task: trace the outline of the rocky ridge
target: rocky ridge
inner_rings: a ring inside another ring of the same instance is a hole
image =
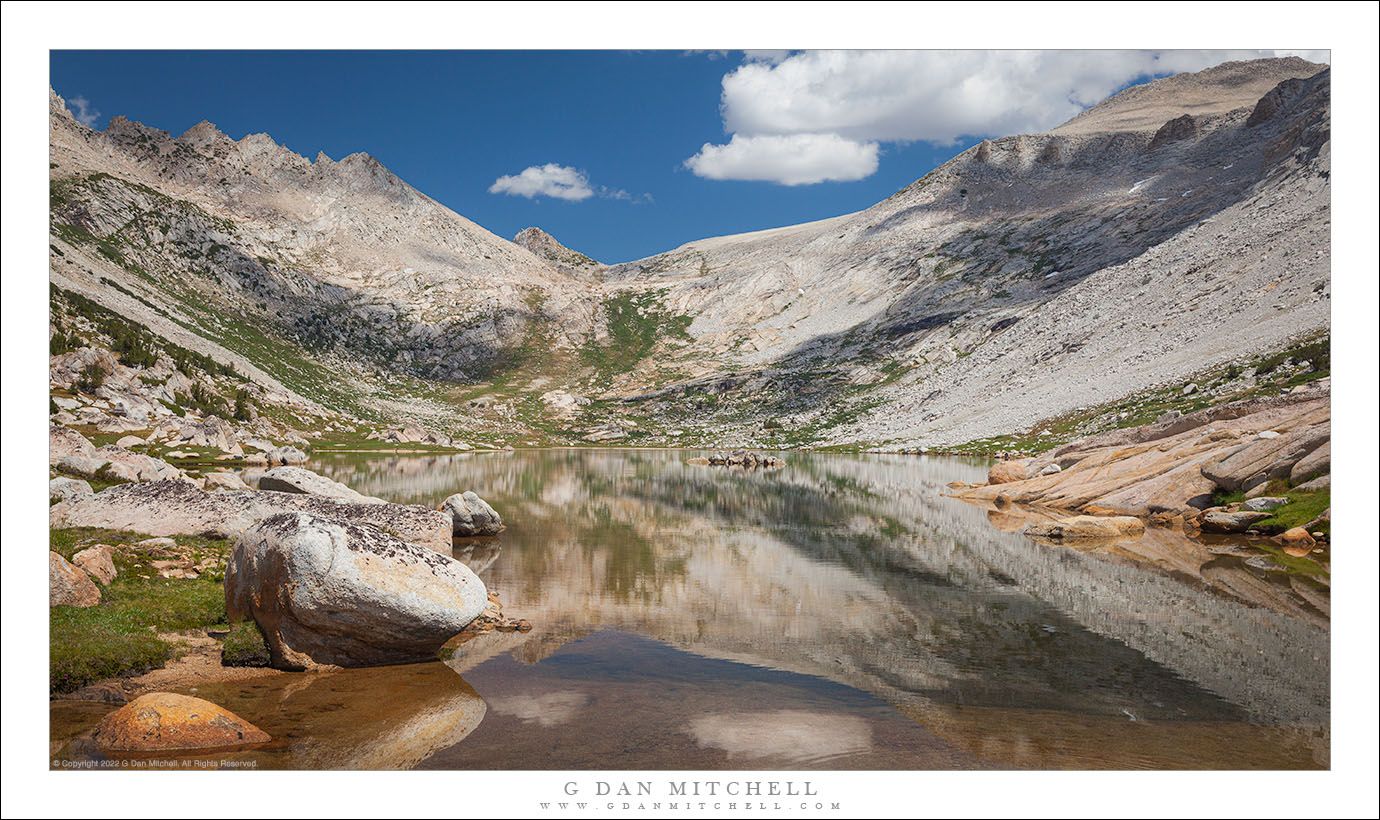
[[[647,259],[602,267],[535,228],[507,243],[416,191],[367,155],[307,160],[261,134],[233,140],[205,122],[176,137],[118,117],[101,133],[81,126],[52,95],[52,282],[135,321],[153,334],[232,367],[264,392],[348,419],[429,421],[450,437],[455,429],[524,430],[572,443],[615,416],[636,415],[642,422],[630,443],[699,442],[759,447],[857,443],[896,448],[950,445],[1027,427],[1079,404],[1113,400],[1243,355],[1274,350],[1309,332],[1327,332],[1329,311],[1330,77],[1328,69],[1292,58],[1231,64],[1130,88],[1048,133],[983,141],[872,209],[803,225],[698,241]],[[456,400],[436,382],[486,383],[502,382],[497,398],[482,405]],[[528,408],[556,386],[595,404]]]

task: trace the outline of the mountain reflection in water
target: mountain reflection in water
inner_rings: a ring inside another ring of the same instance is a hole
[[[546,450],[456,456],[336,454],[317,457],[311,467],[368,495],[434,507],[451,493],[472,489],[498,508],[509,528],[498,537],[458,539],[453,550],[503,599],[506,614],[532,621],[531,633],[494,633],[448,643],[439,662],[313,674],[285,673],[197,686],[187,692],[223,705],[269,732],[271,743],[216,757],[263,768],[602,769],[1327,768],[1330,758],[1328,593],[1325,579],[1263,572],[1170,530],[1149,529],[1142,538],[1078,547],[1040,545],[1018,533],[1027,511],[981,509],[942,495],[948,481],[983,479],[984,465],[959,459],[789,453],[784,469],[749,473],[683,463],[693,452],[618,450]],[[57,700],[50,708],[53,759],[100,757],[89,732],[112,705]]]
[[[942,496],[946,482],[982,480],[985,468],[975,461],[907,456],[788,454],[784,470],[746,472],[684,464],[691,451],[547,450],[453,456],[337,454],[318,457],[311,467],[368,495],[434,506],[451,493],[473,489],[499,510],[509,528],[498,538],[457,540],[456,552],[503,598],[506,612],[536,625],[531,634],[498,633],[449,647],[446,662],[490,703],[486,718],[467,738],[421,765],[508,768],[1029,767],[1312,768],[1328,766],[1329,710],[1326,589],[1297,594],[1289,579],[1263,578],[1176,533],[1152,529],[1140,540],[1087,551],[1035,544],[985,511]]]

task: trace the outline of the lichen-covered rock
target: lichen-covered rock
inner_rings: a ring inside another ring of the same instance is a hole
[[[158,692],[143,695],[106,716],[96,729],[92,739],[103,749],[109,751],[147,752],[234,747],[262,743],[271,739],[268,734],[231,712],[206,700],[185,695]]]
[[[70,606],[82,608],[93,606],[99,603],[101,598],[100,590],[86,573],[69,562],[56,552],[50,551],[50,606]]]
[[[106,544],[100,544],[75,553],[72,560],[73,564],[86,571],[90,576],[104,585],[109,585],[118,574],[113,562],[113,547]]]
[[[1027,470],[1025,464],[1019,461],[1010,460],[996,463],[990,468],[988,476],[988,484],[993,485],[1019,481],[1027,479]]]
[[[450,516],[452,523],[452,535],[457,536],[495,535],[505,529],[500,516],[491,506],[471,490],[448,497],[439,509]]]
[[[93,491],[89,483],[84,480],[60,476],[50,480],[50,501],[60,501],[83,495],[92,495]]]
[[[94,456],[96,448],[92,443],[79,433],[69,428],[58,425],[50,425],[49,463],[54,464],[70,456],[76,456],[90,458]]]
[[[205,491],[185,481],[164,481],[114,486],[94,495],[73,498],[50,507],[50,527],[95,527],[163,536],[186,534],[233,538],[264,518],[277,513],[293,511],[312,513],[354,523],[376,525],[410,542],[449,555],[452,548],[452,522],[449,515],[420,506],[389,504],[351,504],[311,495],[250,490]]]
[[[1289,503],[1289,499],[1285,497],[1271,496],[1258,496],[1247,500],[1241,505],[1244,509],[1254,512],[1264,512]]]
[[[257,486],[259,490],[317,495],[352,503],[375,504],[387,503],[382,499],[363,495],[349,487],[305,468],[294,466],[280,466],[264,472],[258,479]]]
[[[325,665],[349,667],[434,660],[437,650],[483,611],[488,596],[481,580],[460,561],[407,542],[377,528],[304,513],[284,513],[268,517],[241,535],[234,544],[225,579],[227,613],[232,621],[253,618],[265,635],[275,668],[302,669]]]

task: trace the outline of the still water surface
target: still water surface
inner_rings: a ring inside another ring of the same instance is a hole
[[[1170,531],[1150,530],[1142,540],[1082,549],[1038,544],[1017,533],[1021,520],[943,497],[945,483],[986,477],[978,462],[912,456],[788,454],[785,469],[751,473],[685,464],[686,451],[547,450],[452,456],[338,454],[318,457],[311,467],[366,494],[434,507],[449,494],[472,488],[499,510],[509,528],[499,537],[457,541],[456,552],[501,596],[507,615],[532,621],[532,633],[495,633],[447,648],[445,662],[317,675],[289,675],[201,687],[196,693],[241,714],[274,735],[271,745],[240,755],[268,768],[792,768],[1326,768],[1329,763],[1329,654],[1326,588],[1313,581],[1257,571]]]

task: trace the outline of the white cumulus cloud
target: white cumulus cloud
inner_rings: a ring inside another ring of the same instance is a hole
[[[686,163],[695,173],[711,178],[768,180],[787,184],[861,178],[875,170],[877,143],[922,141],[950,146],[962,138],[1046,131],[1132,82],[1157,75],[1200,70],[1225,61],[1284,55],[1289,52],[1235,51],[888,51],[812,51],[761,58],[756,54],[722,79],[721,111],[726,132],[733,135],[727,145],[707,145]],[[1328,62],[1326,51],[1298,53],[1313,62]],[[871,168],[860,174],[861,157],[872,157]]]
[[[573,168],[552,163],[537,166],[530,166],[518,174],[500,176],[488,189],[490,193],[523,196],[529,198],[543,196],[572,201],[580,201],[596,195],[585,173]]]
[[[861,143],[832,134],[803,133],[799,134],[747,136],[736,133],[726,145],[704,144],[699,152],[684,163],[697,175],[711,179],[771,181],[787,185],[811,184],[826,181],[850,181],[864,178],[875,172],[878,164],[878,145],[874,142]]]
[[[76,120],[84,125],[91,127],[100,116],[100,112],[96,110],[84,96],[79,95],[67,100],[67,105]]]

